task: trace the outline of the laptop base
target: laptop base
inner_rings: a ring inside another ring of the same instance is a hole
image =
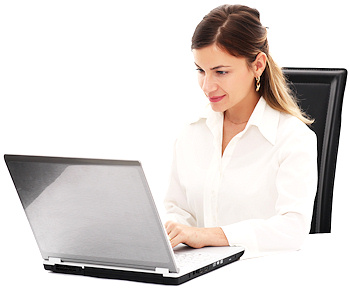
[[[56,273],[79,275],[101,278],[115,279],[133,281],[151,283],[157,284],[174,285],[179,285],[202,275],[208,272],[221,268],[221,267],[234,262],[240,259],[244,252],[240,252],[236,254],[231,256],[224,259],[222,263],[216,265],[212,264],[208,265],[197,270],[178,277],[166,277],[161,274],[140,272],[127,271],[103,268],[92,267],[88,266],[72,266],[57,264],[52,265],[44,264],[44,269]]]

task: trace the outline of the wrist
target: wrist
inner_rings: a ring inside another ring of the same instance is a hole
[[[226,237],[226,236],[221,228],[222,227],[217,227],[213,228],[202,228],[203,232],[203,240],[205,245],[203,246],[229,246],[229,243]]]

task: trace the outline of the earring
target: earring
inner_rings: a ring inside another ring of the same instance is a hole
[[[256,91],[258,92],[260,88],[260,84],[261,86],[260,81],[260,76],[259,76],[257,77],[256,78]]]

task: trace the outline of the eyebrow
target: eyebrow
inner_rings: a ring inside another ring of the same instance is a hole
[[[215,70],[221,68],[227,68],[232,66],[219,65],[217,66],[209,69],[211,70]],[[200,66],[195,63],[195,64],[198,68],[202,68]]]

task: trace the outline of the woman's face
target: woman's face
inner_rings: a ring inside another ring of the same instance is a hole
[[[255,76],[253,70],[248,65],[245,58],[233,56],[222,50],[215,45],[212,45],[207,47],[193,50],[195,63],[197,67],[199,84],[205,94],[209,100],[213,110],[217,112],[223,112],[238,105],[242,105],[251,98],[257,98],[258,94],[255,90]]]

